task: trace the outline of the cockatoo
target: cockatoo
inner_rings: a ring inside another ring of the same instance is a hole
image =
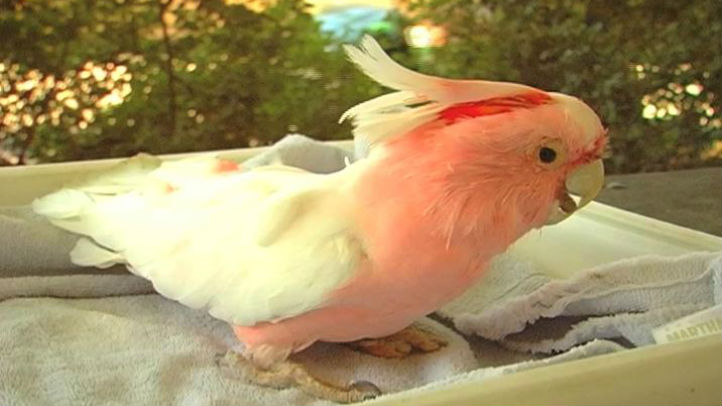
[[[453,80],[416,73],[394,62],[371,37],[365,37],[359,47],[345,47],[350,60],[375,81],[396,91],[351,107],[340,119],[353,119],[354,135],[370,145],[369,155],[332,174],[314,174],[295,167],[272,165],[247,170],[232,162],[211,158],[163,162],[149,156],[135,157],[107,174],[85,184],[70,186],[36,200],[33,208],[57,226],[83,236],[69,255],[75,264],[101,268],[124,263],[131,272],[151,281],[160,294],[190,307],[205,309],[212,317],[228,322],[245,349],[228,364],[244,371],[246,378],[259,384],[280,387],[295,385],[310,393],[339,402],[353,402],[378,395],[375,385],[364,382],[343,386],[318,381],[288,357],[318,341],[354,343],[355,348],[382,356],[402,356],[411,350],[432,351],[444,342],[411,326],[414,321],[440,308],[481,278],[490,260],[532,229],[561,221],[595,197],[603,183],[602,151],[606,141],[605,129],[592,109],[577,98],[515,83],[474,80]],[[385,348],[385,339],[396,344]],[[568,193],[580,196],[578,203]]]

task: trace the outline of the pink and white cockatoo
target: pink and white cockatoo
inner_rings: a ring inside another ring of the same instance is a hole
[[[530,230],[561,221],[598,194],[604,180],[600,157],[606,141],[605,130],[593,110],[576,98],[515,83],[447,79],[416,73],[395,63],[372,38],[366,36],[360,47],[345,47],[349,58],[374,80],[397,91],[351,107],[341,119],[353,118],[355,135],[371,144],[370,155],[333,174],[317,174],[278,164],[245,171],[232,162],[207,158],[162,163],[148,156],[133,158],[117,169],[86,184],[66,188],[34,201],[34,209],[57,226],[83,236],[70,255],[75,264],[103,268],[120,262],[132,272],[151,281],[160,294],[193,308],[201,308],[230,324],[245,350],[228,365],[242,369],[248,379],[261,384],[279,387],[295,385],[315,395],[341,402],[353,402],[379,394],[371,383],[357,383],[344,387],[319,382],[288,357],[318,341],[352,343],[355,348],[382,356],[400,356],[414,349],[430,352],[444,343],[411,325],[416,320],[440,308],[480,278],[491,259]],[[577,204],[567,192],[581,196]]]

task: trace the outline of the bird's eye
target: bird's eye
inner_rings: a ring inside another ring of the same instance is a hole
[[[551,163],[555,161],[557,157],[557,154],[555,150],[549,147],[543,147],[539,149],[539,160],[544,163]]]
[[[567,157],[567,149],[565,144],[559,139],[547,139],[537,145],[537,146],[533,151],[533,157],[537,163],[546,169],[554,169],[564,164]]]

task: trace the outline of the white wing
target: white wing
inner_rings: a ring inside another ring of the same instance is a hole
[[[128,189],[127,182],[112,182],[113,177],[105,177],[107,186],[93,182],[91,189],[65,189],[38,200],[33,204],[36,211],[47,216],[58,226],[90,237],[80,241],[72,253],[73,262],[82,265],[103,267],[125,262],[133,272],[152,281],[159,293],[193,308],[205,308],[215,317],[238,325],[248,325],[290,317],[321,306],[329,293],[349,280],[354,274],[363,256],[363,249],[353,230],[345,199],[337,184],[341,179],[340,175],[318,175],[285,166],[265,167],[245,172],[237,171],[213,173],[213,162],[193,160],[165,164],[137,178],[136,187]],[[113,183],[124,183],[117,193],[111,192]]]
[[[455,80],[422,74],[403,67],[391,59],[371,36],[365,36],[362,41],[360,47],[345,46],[345,50],[350,60],[356,64],[367,75],[382,85],[399,91],[394,93],[386,94],[354,106],[342,115],[340,121],[350,118],[354,119],[354,136],[363,138],[372,145],[392,137],[401,135],[425,123],[435,120],[439,112],[455,104],[501,97],[505,97],[538,90],[531,87],[515,83],[474,80]]]

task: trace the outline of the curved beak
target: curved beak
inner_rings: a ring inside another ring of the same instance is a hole
[[[590,163],[583,165],[568,175],[565,184],[557,197],[557,202],[553,207],[551,212],[546,222],[547,225],[556,224],[567,218],[577,210],[585,206],[597,196],[604,183],[604,168],[601,158]],[[578,203],[568,194],[570,193],[579,197]]]

